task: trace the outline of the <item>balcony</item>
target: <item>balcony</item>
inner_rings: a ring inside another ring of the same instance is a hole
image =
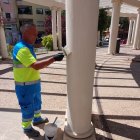
[[[21,19],[33,19],[33,15],[22,14],[20,15],[19,13],[18,18]]]

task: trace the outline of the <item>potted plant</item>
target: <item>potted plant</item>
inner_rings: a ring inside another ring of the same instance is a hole
[[[53,40],[52,35],[48,35],[43,37],[42,36],[42,41],[41,42],[43,46],[47,48],[47,50],[52,51],[53,49]]]

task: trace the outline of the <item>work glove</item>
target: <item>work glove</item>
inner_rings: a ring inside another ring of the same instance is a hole
[[[53,57],[55,61],[62,61],[64,56],[63,53],[59,53],[53,56]]]

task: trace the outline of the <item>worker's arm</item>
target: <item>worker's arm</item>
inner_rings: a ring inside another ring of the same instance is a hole
[[[31,65],[31,67],[37,70],[41,69],[46,67],[55,61],[53,57],[52,57],[50,58],[49,58],[46,60],[37,61]]]
[[[46,67],[55,61],[60,61],[62,60],[64,56],[63,53],[59,53],[45,60],[39,61],[38,62],[32,54],[31,54],[30,50],[26,47],[22,48],[21,48],[16,55],[16,59],[17,59],[26,67],[31,67],[37,70],[41,69]]]
[[[55,61],[61,61],[63,59],[64,55],[61,53],[62,54],[57,54],[52,57],[48,58],[48,59],[34,62],[31,66],[33,68],[37,70],[41,69],[46,67]]]

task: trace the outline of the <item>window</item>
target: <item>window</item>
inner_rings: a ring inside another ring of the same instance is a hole
[[[51,10],[47,9],[45,9],[45,14],[47,15],[51,15]]]
[[[23,7],[18,7],[18,14],[27,14],[32,15],[32,7],[30,6],[21,6]]]
[[[43,9],[41,8],[37,8],[36,10],[36,14],[43,14]]]
[[[37,27],[44,27],[44,21],[37,21],[36,23]]]
[[[9,19],[11,18],[11,14],[9,13],[5,13],[6,18]]]

